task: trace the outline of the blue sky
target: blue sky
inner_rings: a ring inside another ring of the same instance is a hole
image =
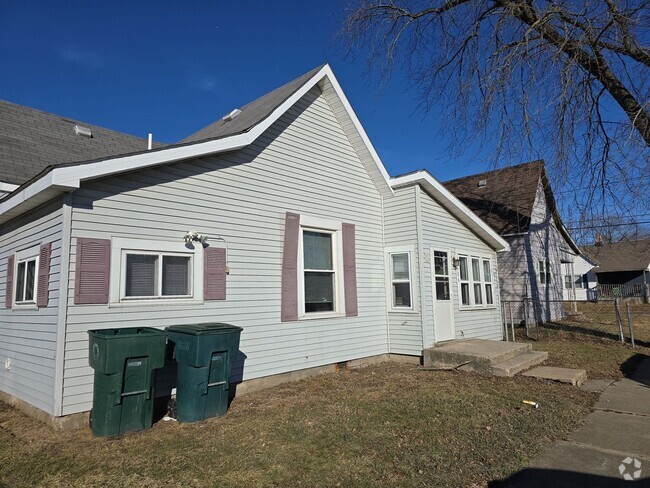
[[[395,175],[425,167],[442,180],[482,171],[487,168],[488,151],[470,150],[459,157],[450,157],[444,135],[444,122],[435,110],[426,114],[417,111],[417,94],[397,72],[389,84],[380,90],[377,78],[368,77],[364,58],[348,58],[334,41],[345,14],[345,0],[324,2],[288,1],[122,1],[0,1],[0,98],[46,111],[144,137],[151,131],[157,141],[175,142],[224,115],[324,62],[329,62],[366,130],[391,174]]]

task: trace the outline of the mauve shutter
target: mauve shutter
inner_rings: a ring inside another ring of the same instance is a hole
[[[283,249],[281,293],[281,322],[298,321],[298,277],[297,273],[298,257],[298,247],[300,227],[300,215],[298,214],[287,212],[285,218],[284,245]]]
[[[226,248],[213,248],[209,247],[204,249],[204,300],[226,300]]]
[[[344,275],[344,284],[345,302],[346,316],[358,316],[357,290],[356,269],[355,234],[355,224],[343,223],[342,228],[343,263]]]
[[[75,282],[75,304],[107,304],[109,299],[110,245],[110,240],[101,239],[77,238]]]
[[[49,280],[50,272],[51,250],[51,243],[40,245],[39,258],[37,296],[36,303],[38,307],[47,307],[49,300]]]
[[[6,308],[11,308],[13,299],[13,288],[14,266],[14,255],[10,255],[7,260],[6,286],[5,305]]]

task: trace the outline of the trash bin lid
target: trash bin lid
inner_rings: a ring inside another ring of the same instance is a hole
[[[229,324],[221,323],[204,323],[200,324],[177,325],[166,327],[165,330],[173,332],[195,335],[214,334],[236,333],[241,331],[244,329]]]

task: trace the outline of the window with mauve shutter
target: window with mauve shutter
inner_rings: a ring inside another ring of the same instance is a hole
[[[226,300],[226,248],[215,248],[209,247],[204,249],[204,300]]]
[[[47,307],[49,300],[49,281],[50,273],[51,251],[52,245],[50,243],[40,245],[38,271],[38,277],[37,296],[36,303],[38,307]]]
[[[300,215],[288,211],[285,215],[285,222],[282,265],[281,290],[281,322],[298,321],[298,250],[300,231]]]
[[[13,296],[13,291],[14,269],[14,255],[7,257],[6,289],[5,292],[5,308],[12,308]]]
[[[110,240],[101,239],[77,238],[75,282],[75,304],[108,304],[109,286],[110,256]]]
[[[357,289],[356,262],[355,224],[342,223],[342,230],[343,266],[344,272],[344,282],[345,304],[346,316],[358,316]]]

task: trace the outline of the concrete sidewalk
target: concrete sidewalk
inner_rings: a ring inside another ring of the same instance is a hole
[[[500,484],[508,488],[563,487],[617,487],[650,486],[650,357],[645,357],[634,374],[613,384],[604,390],[592,413],[586,419],[586,423],[569,437],[568,441],[556,441],[527,468]]]

